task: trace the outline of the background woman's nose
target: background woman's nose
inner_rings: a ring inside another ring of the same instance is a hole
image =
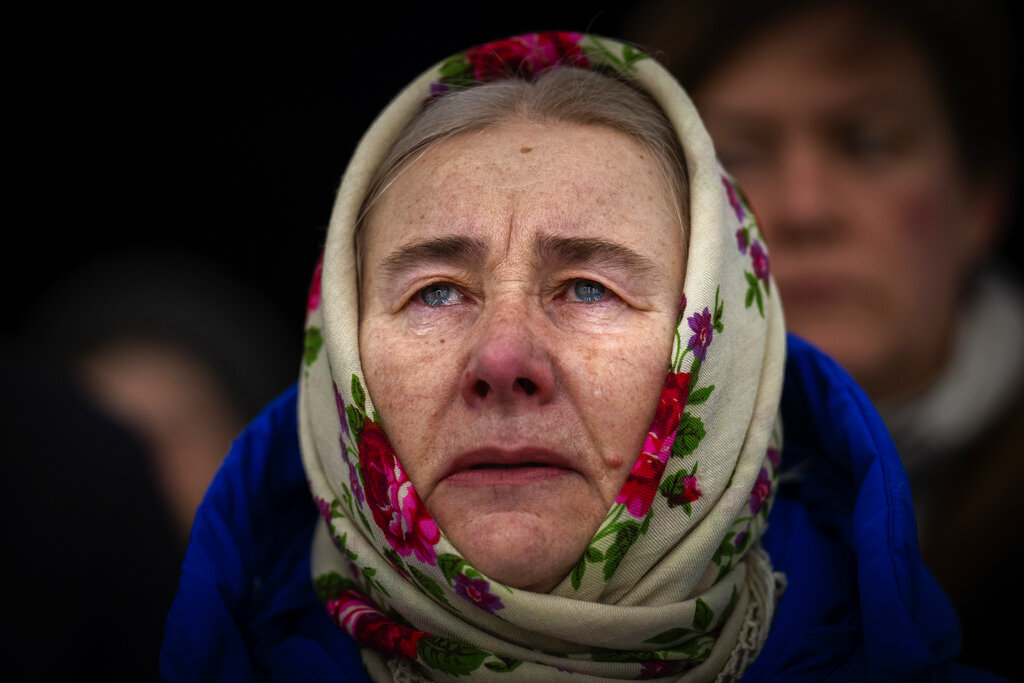
[[[475,345],[461,378],[460,390],[464,400],[471,406],[529,404],[541,405],[552,400],[554,387],[554,375],[549,355],[542,347],[526,316],[507,315],[498,319],[482,322],[485,328]]]
[[[764,204],[763,210],[755,203],[755,210],[760,209],[767,224],[767,231],[774,242],[803,242],[820,241],[829,237],[837,226],[834,208],[836,199],[830,189],[831,173],[826,160],[822,158],[820,151],[808,148],[791,149],[781,157],[775,178],[767,197],[760,198]]]

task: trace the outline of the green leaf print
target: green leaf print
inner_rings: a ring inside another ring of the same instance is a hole
[[[706,602],[702,598],[697,598],[693,625],[695,629],[702,631],[706,631],[711,624],[714,618],[714,612]]]
[[[607,582],[614,574],[625,555],[639,534],[640,528],[638,524],[634,522],[627,522],[622,525],[617,532],[615,540],[608,550],[605,556],[604,569],[604,580]]]
[[[655,654],[651,652],[637,651],[629,651],[608,650],[594,652],[591,657],[593,661],[606,662],[647,662],[657,658]]]
[[[406,564],[407,568],[417,583],[427,592],[439,601],[451,607],[451,603],[447,600],[440,585],[432,578],[411,564]]]
[[[707,401],[716,386],[710,385],[705,387],[691,391],[686,403],[687,406],[701,404]]]
[[[307,367],[313,364],[317,358],[323,343],[323,339],[321,331],[317,326],[311,326],[306,330],[304,342],[304,362]]]
[[[365,404],[365,392],[356,374],[353,374],[351,378],[351,390],[354,404],[363,415],[366,415]]]
[[[467,564],[465,560],[457,555],[444,553],[438,556],[437,561],[437,565],[441,570],[447,582],[451,585],[455,576],[460,573],[461,568]]]
[[[363,430],[363,414],[351,404],[345,407],[350,428],[357,439]]]
[[[725,557],[732,557],[737,551],[733,538],[735,537],[736,533],[731,531],[726,534],[712,558],[713,563],[717,565],[721,565],[721,560]]]
[[[587,559],[585,554],[576,565],[571,573],[570,579],[574,590],[578,590],[580,587],[583,575],[584,575]]]
[[[671,453],[671,457],[684,457],[692,454],[706,434],[705,428],[701,419],[685,411],[682,415]]]
[[[460,53],[445,60],[440,66],[441,82],[457,87],[462,87],[474,84],[472,68],[465,55]]]
[[[710,637],[701,637],[688,641],[677,648],[673,648],[670,652],[678,652],[683,654],[690,660],[695,663],[706,661],[710,654],[715,639]]]
[[[660,645],[667,645],[676,642],[689,635],[697,632],[693,630],[683,627],[674,627],[642,642]]]
[[[497,662],[487,662],[485,665],[486,668],[497,673],[507,673],[513,671],[522,664],[522,660],[504,657],[496,656]]]
[[[417,646],[419,657],[424,664],[441,672],[457,676],[462,675],[468,675],[479,668],[489,653],[467,644],[432,635],[423,637],[418,641]]]
[[[721,613],[715,628],[717,629],[721,629],[733,611],[738,601],[738,591],[736,585],[733,585],[730,601]]]
[[[336,572],[332,571],[319,576],[314,579],[314,584],[317,595],[320,602],[325,603],[331,600],[337,599],[344,590],[359,590],[358,584],[349,578],[342,576]]]
[[[719,293],[720,287],[716,288],[715,310],[713,318],[713,327],[716,332],[720,333],[724,330],[724,326],[722,322],[722,318],[724,310],[724,301],[719,301]]]

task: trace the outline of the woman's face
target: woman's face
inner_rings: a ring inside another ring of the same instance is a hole
[[[360,350],[367,385],[384,427],[415,488],[447,537],[473,565],[490,577],[520,588],[546,593],[569,573],[612,505],[642,447],[667,371],[684,278],[683,238],[673,199],[657,163],[635,140],[607,128],[564,124],[512,122],[442,142],[404,169],[371,212],[362,255]]]
[[[772,252],[772,267],[782,294],[788,327],[820,346],[848,368],[874,398],[885,398],[926,386],[944,359],[967,271],[987,245],[996,217],[989,196],[971,188],[960,169],[955,141],[931,66],[910,41],[900,34],[866,27],[856,9],[839,5],[809,12],[769,30],[746,45],[712,74],[694,96],[724,165],[735,175],[763,224]]]

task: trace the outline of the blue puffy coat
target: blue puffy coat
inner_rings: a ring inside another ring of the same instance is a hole
[[[788,578],[765,647],[743,681],[997,681],[1001,678],[955,665],[961,634],[951,605],[920,559],[908,480],[885,427],[865,395],[840,367],[809,345],[790,334],[783,399],[784,472],[763,542],[776,568]],[[238,438],[197,513],[177,595],[168,616],[160,666],[163,681],[367,681],[356,645],[330,618],[313,590],[309,559],[312,534],[319,517],[306,485],[297,436],[297,386],[293,386],[267,408]]]

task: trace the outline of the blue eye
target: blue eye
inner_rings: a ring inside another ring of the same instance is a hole
[[[432,307],[438,307],[445,306],[452,298],[454,292],[451,284],[445,283],[435,283],[423,288],[420,292],[420,298],[425,305]]]
[[[600,300],[604,297],[606,289],[603,285],[597,282],[589,280],[578,280],[574,286],[574,291],[575,295],[581,302],[588,303],[592,303]]]

